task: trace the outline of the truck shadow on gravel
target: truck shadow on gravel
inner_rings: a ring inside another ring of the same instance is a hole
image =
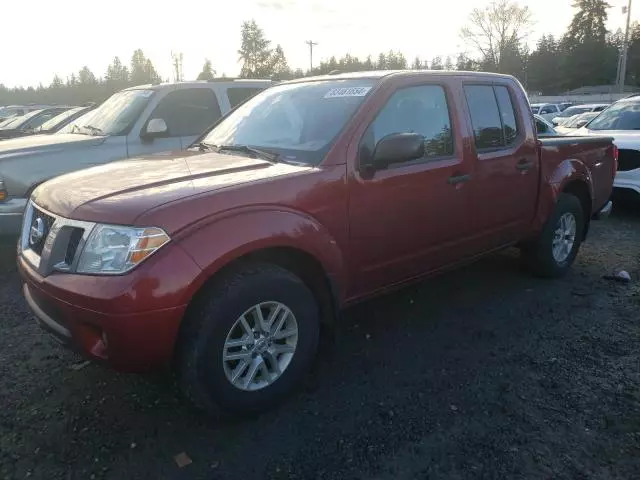
[[[143,376],[118,374],[82,361],[53,342],[32,323],[20,296],[18,279],[8,260],[0,279],[2,308],[0,346],[0,471],[0,478],[167,478],[338,478],[631,478],[639,469],[640,429],[639,284],[620,285],[601,278],[615,268],[626,268],[636,280],[640,275],[640,214],[624,211],[606,222],[594,223],[592,233],[569,276],[554,282],[532,278],[521,270],[515,251],[499,253],[461,270],[440,276],[348,310],[332,341],[325,341],[311,375],[301,392],[277,410],[247,420],[224,416],[206,419],[183,402],[171,377],[164,373]],[[194,462],[180,470],[172,458],[184,451]],[[2,259],[10,251],[2,244]]]

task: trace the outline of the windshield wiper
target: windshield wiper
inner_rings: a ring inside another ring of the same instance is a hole
[[[85,125],[81,128],[84,128],[89,130],[93,133],[91,134],[102,135],[105,134],[101,128],[90,125]]]
[[[83,132],[82,131],[80,126],[76,124],[72,124],[71,127],[70,133],[74,134],[75,133],[84,135],[88,135],[87,133]]]
[[[201,151],[208,150],[212,150],[217,152],[221,152],[225,151],[252,154],[257,157],[264,159],[272,163],[277,163],[279,155],[277,153],[273,153],[246,145],[216,145],[204,143],[197,144]]]

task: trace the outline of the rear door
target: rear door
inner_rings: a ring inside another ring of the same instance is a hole
[[[400,86],[379,95],[384,96],[382,109],[372,113],[362,136],[357,139],[358,149],[351,154],[355,172],[349,177],[349,210],[352,260],[355,271],[356,295],[369,293],[378,288],[415,276],[449,262],[460,255],[458,248],[468,230],[469,220],[469,193],[470,165],[464,160],[462,138],[454,127],[458,122],[455,91],[443,82]],[[359,158],[373,151],[377,142],[387,134],[406,132],[421,133],[425,138],[425,157],[394,165],[370,174],[359,168]]]
[[[476,162],[471,197],[473,230],[477,236],[477,246],[479,250],[485,250],[518,239],[534,219],[537,199],[539,167],[537,146],[530,114],[516,107],[525,103],[518,101],[518,94],[512,83],[464,83],[464,90],[469,112],[469,119],[473,128]]]

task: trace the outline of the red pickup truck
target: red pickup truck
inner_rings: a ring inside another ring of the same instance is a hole
[[[35,189],[28,205],[18,249],[18,266],[24,281],[24,296],[39,323],[63,342],[95,359],[122,370],[137,371],[172,364],[187,394],[204,408],[220,407],[243,412],[261,410],[276,404],[294,389],[314,360],[321,323],[334,321],[345,306],[509,246],[518,246],[532,271],[547,278],[562,275],[572,264],[593,218],[608,215],[618,151],[608,137],[537,139],[532,113],[521,85],[511,76],[463,72],[404,72],[353,73],[302,79],[274,86],[256,95],[223,118],[186,151],[112,163],[55,178]]]

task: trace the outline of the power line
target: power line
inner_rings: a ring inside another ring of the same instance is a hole
[[[310,52],[310,72],[313,68],[313,47],[318,45],[318,43],[314,42],[311,40],[307,40],[305,43],[309,46]]]

